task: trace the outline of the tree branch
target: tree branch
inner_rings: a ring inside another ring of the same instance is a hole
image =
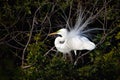
[[[36,13],[39,11],[40,7],[35,11],[34,15],[32,25],[30,32],[30,35],[27,42],[23,51],[22,58],[22,67],[24,67],[24,59],[25,61],[24,57],[26,50],[30,42],[32,35],[32,31],[33,33],[34,26],[36,22]]]

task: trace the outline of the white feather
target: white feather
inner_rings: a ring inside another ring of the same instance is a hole
[[[86,19],[87,15],[85,15],[85,11],[84,9],[83,13],[81,9],[78,15],[78,18],[75,20],[77,20],[74,26],[74,27],[69,26],[67,27],[71,30],[69,31],[66,29],[64,28],[59,30],[59,32],[58,30],[56,34],[58,34],[62,36],[63,37],[57,37],[55,40],[55,46],[57,49],[59,51],[65,54],[68,53],[70,53],[70,51],[74,50],[75,53],[77,49],[78,50],[91,50],[95,49],[95,44],[92,42],[85,36],[83,35],[87,35],[85,33],[96,29],[92,29],[86,30],[84,29],[92,22],[95,17],[91,17],[93,16],[91,15],[87,18]],[[64,41],[64,43],[60,43],[60,41]],[[67,24],[68,25],[69,25],[68,21]]]

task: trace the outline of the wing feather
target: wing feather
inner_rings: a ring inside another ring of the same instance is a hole
[[[95,44],[92,42],[87,38],[83,36],[75,36],[73,37],[69,39],[68,39],[67,43],[71,49],[76,50],[93,50],[95,48]]]

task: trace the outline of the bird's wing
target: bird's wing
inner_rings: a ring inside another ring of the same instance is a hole
[[[93,50],[95,48],[95,44],[92,42],[87,38],[83,36],[76,36],[69,38],[67,41],[67,43],[71,49],[76,50]]]

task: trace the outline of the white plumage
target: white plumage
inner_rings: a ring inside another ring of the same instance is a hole
[[[76,52],[76,50],[91,50],[95,49],[95,46],[97,46],[86,37],[88,35],[84,36],[86,32],[88,32],[92,30],[93,30],[95,29],[91,29],[85,30],[85,29],[88,25],[89,24],[92,22],[95,17],[93,15],[93,17],[91,16],[86,19],[85,20],[86,16],[84,16],[84,12],[82,13],[80,12],[77,19],[76,23],[75,23],[74,27],[72,27],[68,26],[69,30],[69,31],[65,28],[63,28],[59,30],[56,32],[50,34],[48,35],[53,35],[58,34],[62,36],[59,36],[56,38],[54,43],[56,48],[58,48],[56,49],[64,54],[69,53],[71,52],[69,51],[73,51],[72,50]]]
[[[55,46],[57,49],[59,51],[65,54],[68,53],[70,53],[70,51],[75,50],[93,50],[95,48],[95,44],[92,42],[87,38],[78,34],[76,34],[70,31],[71,32],[66,31],[68,30],[64,28],[62,29],[61,29],[55,33],[53,33],[50,35],[57,34],[61,35],[62,36],[58,36],[55,40]]]

